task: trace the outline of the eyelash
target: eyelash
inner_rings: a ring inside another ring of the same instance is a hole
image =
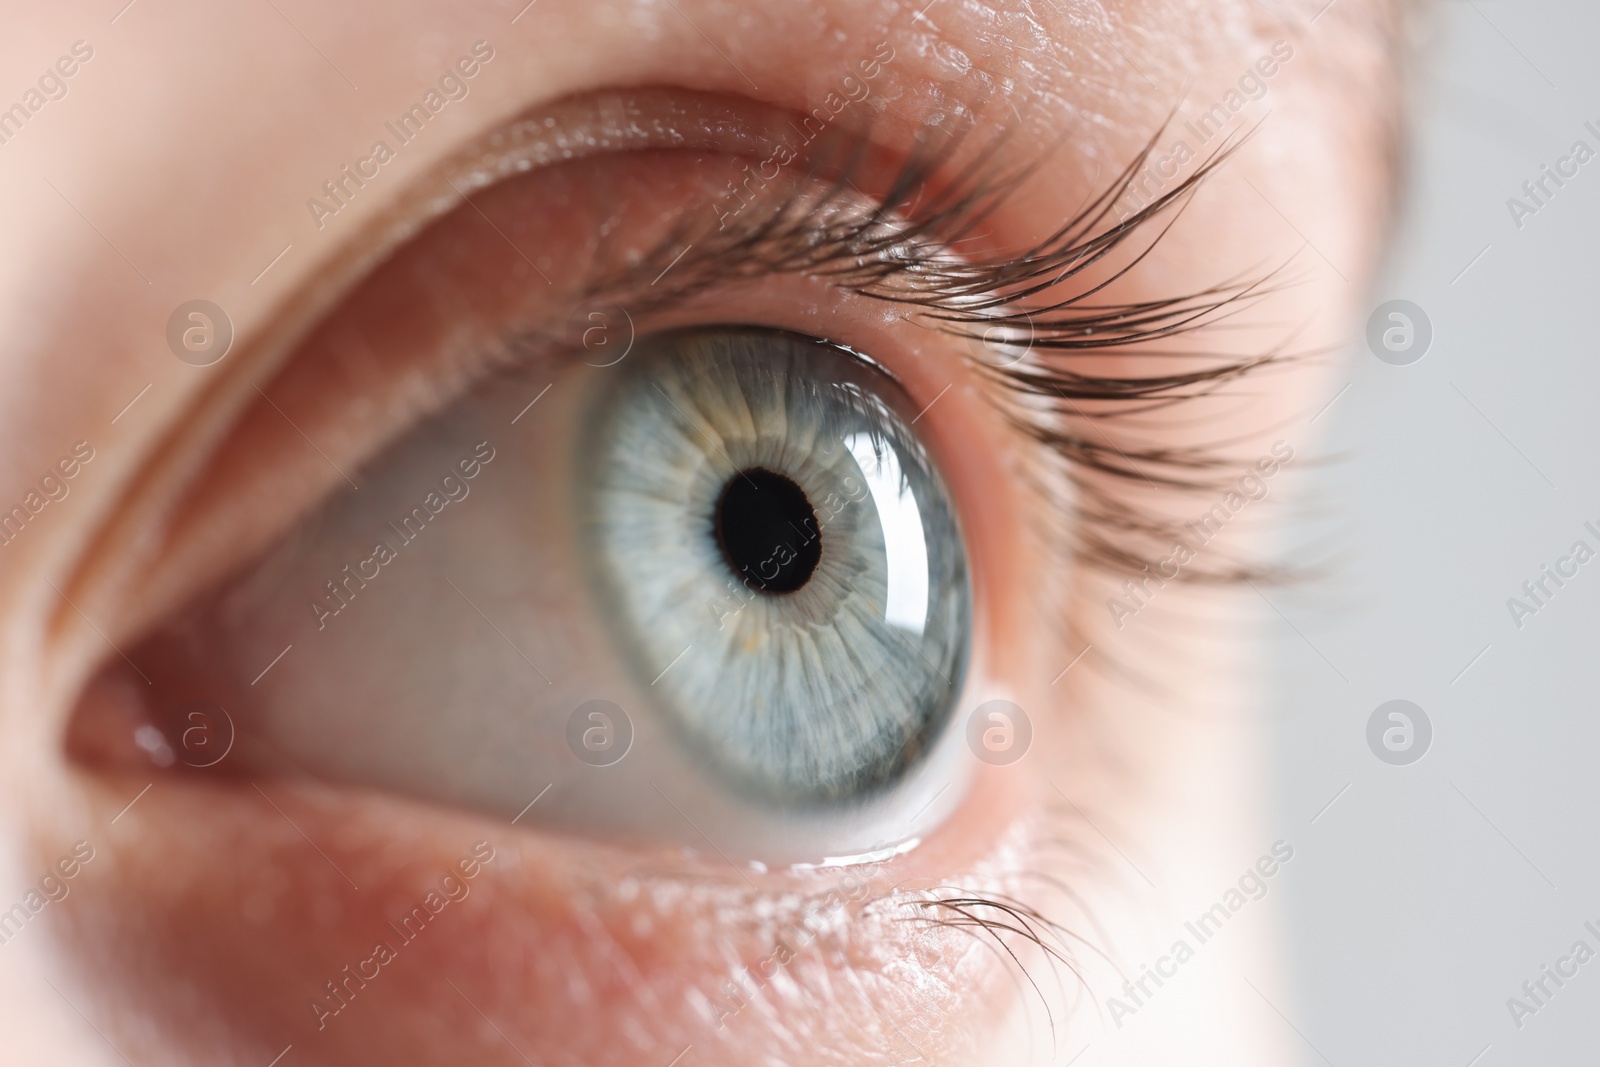
[[[886,190],[864,209],[855,182],[867,158],[868,136],[837,139],[832,152],[809,162],[807,179],[832,174],[821,186],[806,181],[762,210],[741,209],[728,229],[706,233],[686,224],[668,235],[623,278],[591,285],[583,298],[653,311],[672,306],[722,283],[788,274],[815,275],[868,298],[906,305],[921,322],[970,345],[982,343],[984,329],[1007,328],[1007,343],[1043,357],[1034,366],[996,368],[973,355],[968,362],[1010,399],[1001,409],[1019,433],[1045,447],[1076,491],[1071,519],[1053,533],[1080,563],[1119,575],[1140,573],[1171,546],[1182,526],[1100,483],[1148,483],[1171,494],[1212,492],[1238,472],[1220,444],[1179,448],[1091,439],[1078,429],[1105,420],[1162,410],[1205,395],[1269,365],[1295,358],[1276,351],[1227,359],[1195,352],[1153,351],[1148,347],[1218,324],[1276,291],[1282,267],[1251,278],[1226,280],[1178,297],[1119,304],[1089,303],[1148,257],[1198,189],[1249,137],[1233,137],[1172,188],[1128,216],[1109,223],[1111,212],[1144,167],[1163,130],[1159,129],[1114,180],[1044,241],[1018,254],[966,260],[946,251],[971,238],[1032,173],[1003,173],[976,163],[942,184],[942,165],[965,134],[926,130]],[[1012,942],[1034,945],[1060,986],[1059,967],[1083,984],[1078,949],[1102,955],[1092,942],[1028,904],[1003,893],[948,886],[907,899],[892,891],[869,900],[866,909],[888,908],[898,921],[964,932],[1011,960],[1041,1003],[1053,1035],[1057,1031],[1052,999]],[[1200,367],[1157,376],[1092,374],[1073,367],[1074,357],[1121,354],[1205,361]],[[1043,296],[1160,227],[1110,278],[1056,300]],[[1219,554],[1220,563],[1184,570],[1186,581],[1235,582],[1276,579],[1277,574]],[[512,353],[553,340],[529,334],[513,340]],[[1004,130],[973,158],[995,159]],[[1082,637],[1070,620],[1064,635],[1076,645]],[[1065,985],[1061,1006],[1071,1008]]]
[[[1076,958],[1072,942],[1083,940],[1029,905],[1005,895],[976,893],[964,887],[942,887],[910,905],[912,914],[901,920],[930,927],[960,931],[1004,954],[1021,972],[1043,1006],[1053,1035],[1057,1032],[1050,999],[1007,940],[1008,935],[1037,947],[1060,985],[1058,967],[1065,967],[1084,989],[1088,987]]]
[[[1037,358],[1028,364],[1000,368],[970,355],[972,369],[997,387],[1003,413],[1021,435],[1043,447],[1075,491],[1070,522],[1051,530],[1051,537],[1081,564],[1117,575],[1140,574],[1170,549],[1183,524],[1125,498],[1110,486],[1143,483],[1171,493],[1213,493],[1238,473],[1221,446],[1113,442],[1096,423],[1165,409],[1208,394],[1264,367],[1295,358],[1279,351],[1225,358],[1206,353],[1154,349],[1149,346],[1219,325],[1275,292],[1282,267],[1170,298],[1097,304],[1090,302],[1143,263],[1203,184],[1250,136],[1233,136],[1181,181],[1133,213],[1111,222],[1112,212],[1147,163],[1166,124],[1108,185],[1046,239],[1020,253],[961,259],[948,250],[981,236],[981,228],[1034,173],[1033,168],[1007,172],[989,164],[1010,134],[1005,128],[971,154],[974,161],[950,176],[946,167],[977,122],[969,116],[963,129],[925,127],[883,193],[865,203],[854,179],[862,178],[871,148],[870,133],[837,136],[806,161],[806,176],[788,194],[745,205],[724,230],[679,225],[621,277],[591,282],[582,293],[582,303],[613,304],[644,312],[668,309],[718,285],[780,275],[810,275],[870,299],[905,305],[914,321],[976,348],[996,326],[1006,331],[1005,344]],[[1075,359],[1111,356],[1203,361],[1200,366],[1159,375],[1093,374],[1072,366]],[[1276,574],[1219,553],[1211,568],[1187,567],[1180,580],[1207,582],[1272,580]],[[1059,298],[1045,295],[1102,264],[1126,245],[1134,250],[1129,261],[1113,267],[1108,278]],[[530,331],[512,338],[496,362],[520,363],[525,352],[565,342]]]

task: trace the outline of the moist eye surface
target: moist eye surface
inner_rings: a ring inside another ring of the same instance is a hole
[[[908,405],[897,382],[847,351],[812,338],[774,331],[717,327],[662,334],[646,342],[597,401],[589,422],[579,502],[592,573],[636,673],[679,735],[751,793],[777,803],[824,803],[863,798],[898,781],[942,731],[961,683],[970,641],[970,594],[965,545],[947,490],[928,452],[901,413]]]

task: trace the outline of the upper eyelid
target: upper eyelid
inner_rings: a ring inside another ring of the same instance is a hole
[[[217,553],[207,521],[183,514],[204,485],[211,456],[226,443],[257,401],[256,382],[265,385],[290,367],[301,346],[387,258],[441,218],[462,206],[462,197],[526,171],[536,162],[553,163],[591,151],[614,151],[627,145],[574,135],[572,146],[534,130],[552,116],[598,112],[619,93],[596,93],[586,98],[538,105],[489,128],[427,169],[360,225],[342,236],[342,242],[252,323],[239,323],[230,357],[211,371],[208,382],[168,412],[164,424],[148,431],[141,452],[109,487],[99,515],[56,566],[55,584],[118,642],[155,623],[160,614],[219,576],[206,571],[206,560]],[[47,630],[86,635],[72,645],[70,669],[56,672],[55,700],[67,700],[100,653],[86,651],[97,639],[63,597],[52,597]],[[147,553],[128,551],[128,546],[162,544],[162,558],[181,556],[194,563],[180,568],[153,566]],[[647,123],[617,123],[617,133],[636,130],[661,135]],[[517,130],[527,131],[510,151],[504,143]],[[699,114],[678,100],[675,114]]]
[[[402,202],[389,217],[374,225],[374,230],[352,236],[349,240],[372,242],[371,247],[356,247],[345,258],[356,262],[349,281],[341,284],[326,278],[316,280],[311,288],[321,290],[311,302],[312,311],[289,316],[290,325],[275,331],[279,337],[246,339],[241,356],[248,357],[250,348],[277,347],[287,359],[298,348],[290,345],[300,338],[282,336],[293,328],[296,318],[307,335],[313,326],[327,317],[352,290],[372,274],[370,263],[387,247],[398,246],[424,225],[455,209],[465,211],[461,196],[475,200],[478,193],[531,167],[533,158],[542,155],[548,160],[566,155],[559,137],[547,143],[539,140],[536,127],[547,128],[544,120],[524,117],[509,124],[513,128],[532,131],[512,151],[501,154],[493,164],[485,164],[482,146],[506,135],[504,129],[493,131],[437,169],[431,178],[423,180],[411,193],[402,195]],[[916,202],[942,173],[913,156],[887,185],[898,192],[889,200],[880,202],[881,212],[869,213],[869,233],[876,228],[879,237],[893,231],[895,240],[877,242],[876,251],[881,253],[907,233],[916,233],[920,241],[913,248],[932,250],[944,239],[960,239],[962,225],[984,219],[1001,204],[995,188],[972,187],[965,203],[958,194],[953,207],[938,216],[937,224],[904,224],[893,220],[893,209]],[[870,284],[875,281],[918,282],[917,272],[906,269],[908,264],[936,262],[926,257],[887,265],[881,254],[865,279],[869,284],[855,286],[866,295],[894,299],[917,295],[914,284],[892,291],[890,286]],[[254,394],[250,378],[267,383],[266,372],[273,370],[259,359],[240,358],[231,368],[235,384],[233,420],[241,419],[247,410],[238,398]],[[932,302],[932,310],[957,316],[978,289],[973,284],[977,276],[968,267],[965,274],[946,274],[945,283],[956,281],[967,286],[965,291],[948,287]],[[96,543],[137,536],[137,532],[128,528],[149,520],[149,506],[130,509],[100,532]],[[726,254],[732,250],[727,243],[706,243],[698,260],[724,277],[736,260]],[[849,146],[843,158],[863,159],[869,155],[870,132],[846,132],[846,140],[837,143]],[[767,246],[742,240],[759,230],[759,215],[750,215],[748,226],[731,232],[740,236],[745,251],[772,251],[772,232],[766,233]],[[548,110],[581,114],[605,109],[603,100],[565,101]],[[614,291],[638,290],[640,278],[613,280]],[[724,101],[700,99],[701,107],[712,110],[733,106]],[[864,280],[859,272],[855,278],[833,277],[835,283],[847,288]],[[662,302],[684,298],[689,294],[681,289],[670,296],[666,291],[653,299]],[[207,396],[213,402],[223,399],[221,383]],[[604,151],[619,151],[629,146],[612,143]],[[908,178],[918,167],[925,168],[920,178]],[[849,182],[834,182],[835,191],[846,188]],[[494,353],[482,353],[482,358],[494,362]],[[1176,202],[1175,198],[1161,201],[1162,208]],[[483,373],[464,368],[465,376]],[[828,274],[824,262],[816,273]],[[995,321],[991,315],[974,321]],[[719,267],[716,261],[720,252],[724,257]],[[1122,233],[1132,232],[1135,227],[1124,227]],[[1017,265],[1020,260],[998,261]],[[1151,207],[1150,218],[1159,209]]]
[[[87,537],[59,584],[77,602],[121,603],[131,618],[119,621],[118,630],[140,630],[156,621],[151,602],[174,603],[216,577],[197,565],[185,579],[162,576],[180,587],[180,592],[150,595],[148,567],[113,546],[149,542],[155,529],[169,554],[185,555],[210,536],[204,517],[184,530],[173,525],[190,520],[181,513],[205,486],[210,458],[222,449],[258,403],[257,385],[281,402],[272,385],[293,369],[301,349],[390,258],[451,213],[472,211],[479,194],[531,171],[582,158],[656,147],[743,148],[761,144],[775,111],[760,102],[667,88],[670,112],[682,124],[704,123],[706,132],[686,141],[681,132],[640,120],[640,115],[660,102],[649,98],[652,90],[608,91],[538,106],[484,132],[414,181],[370,222],[344,236],[340,250],[285,297],[264,322],[238,331],[230,358],[218,366],[210,384],[169,417],[168,429],[118,487],[104,522]],[[432,374],[437,381],[453,374],[459,390],[492,370],[502,352],[474,351],[465,363]],[[55,614],[60,622],[70,622],[71,610],[63,606]],[[193,556],[206,559],[203,547]]]

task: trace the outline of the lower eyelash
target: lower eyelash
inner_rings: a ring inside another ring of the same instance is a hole
[[[1088,943],[1027,904],[1003,894],[977,892],[957,886],[940,886],[924,892],[919,899],[907,901],[888,895],[868,900],[866,907],[883,906],[913,913],[894,920],[926,929],[954,930],[968,935],[1015,967],[1044,1008],[1054,1042],[1056,1027],[1051,997],[1033,974],[1019,949],[1010,942],[1018,940],[1041,951],[1060,996],[1060,1006],[1069,1010],[1073,1006],[1059,970],[1064,967],[1081,993],[1090,989],[1081,969],[1073,942]]]
[[[1015,968],[1026,985],[1018,990],[1034,995],[1045,1012],[1054,1042],[1059,1034],[1055,1023],[1058,1007],[1063,1015],[1071,1015],[1086,997],[1103,1023],[1105,1006],[1096,998],[1085,967],[1091,957],[1122,978],[1127,975],[1108,950],[1112,937],[1078,893],[1068,883],[1042,871],[1023,870],[1009,876],[1018,882],[1015,892],[1024,892],[1022,883],[1042,885],[1044,891],[1055,891],[1100,940],[1101,944],[1009,892],[956,885],[940,885],[912,894],[890,891],[866,899],[860,913],[879,908],[891,912],[890,920],[932,930],[954,930],[968,935]],[[1043,839],[1038,843],[1051,853],[1063,850],[1083,858],[1091,855],[1071,835]],[[1036,975],[1034,968],[1041,958],[1048,967],[1053,996],[1044,975]],[[1030,946],[1038,955],[1031,959]]]

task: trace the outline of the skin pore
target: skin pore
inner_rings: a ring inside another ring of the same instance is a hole
[[[0,150],[5,233],[0,312],[12,325],[0,353],[0,502],[20,501],[81,440],[94,457],[0,554],[0,881],[7,905],[82,840],[94,849],[66,895],[0,948],[0,1049],[15,1062],[261,1063],[418,1063],[863,1064],[1063,1062],[1088,1043],[1098,1063],[1284,1062],[1289,1034],[1241,980],[1282,991],[1270,921],[1240,921],[1204,949],[1213,978],[1143,988],[1135,1014],[1112,1021],[1106,1005],[1285,833],[1261,818],[1243,626],[1254,592],[1169,581],[1123,626],[1105,606],[1130,576],[1061,560],[1073,515],[1050,504],[1094,489],[1178,523],[1221,497],[1090,475],[1067,489],[953,340],[893,303],[806,275],[732,279],[668,304],[632,285],[639,331],[739,321],[841,339],[885,364],[932,413],[925,428],[968,528],[982,614],[971,704],[1003,696],[1030,711],[1034,747],[1017,765],[980,768],[916,848],[855,867],[756,870],[711,848],[608,839],[488,812],[338,777],[169,774],[130,757],[127,736],[105,736],[105,761],[69,759],[64,739],[75,713],[122,714],[122,654],[276,543],[344,477],[476,383],[473,359],[515,323],[563,319],[583,279],[619,274],[694,211],[715,228],[728,183],[769,154],[776,132],[874,57],[869,96],[837,111],[838,132],[871,139],[861,195],[879,196],[932,116],[977,116],[966,144],[1027,175],[958,255],[1010,253],[1047,238],[1153,143],[1154,196],[1221,144],[1188,129],[1217,103],[1249,137],[1198,191],[1151,255],[1107,293],[1122,301],[1170,299],[1283,269],[1235,318],[1167,344],[1210,366],[1274,352],[1297,356],[1207,397],[1118,421],[1080,409],[1075,431],[1114,455],[1225,447],[1224,483],[1285,441],[1300,455],[1315,444],[1305,420],[1327,396],[1331,363],[1377,249],[1390,171],[1393,12],[1379,0],[1319,4],[1110,0],[1100,3],[649,2],[366,5],[223,8],[146,0],[120,13],[43,10],[0,46],[7,71],[42,69],[84,39],[94,55]],[[201,369],[173,359],[165,334],[172,308],[197,297],[225,307],[236,337],[227,359]],[[465,55],[479,59],[467,91],[382,163],[371,143]],[[373,941],[450,874],[461,887],[430,930],[331,1000],[327,984],[372,971]],[[1083,978],[1024,939],[975,930],[973,898],[1003,899],[1053,925]],[[1172,364],[1143,350],[1075,357],[1084,373],[1156,374]],[[358,697],[386,668],[353,645],[340,680]],[[307,207],[348,164],[363,172],[331,214]],[[541,132],[516,171],[504,132],[521,117]],[[1246,555],[1258,507],[1215,550]],[[773,947],[810,915],[814,941]],[[1196,161],[1161,165],[1186,138]]]

